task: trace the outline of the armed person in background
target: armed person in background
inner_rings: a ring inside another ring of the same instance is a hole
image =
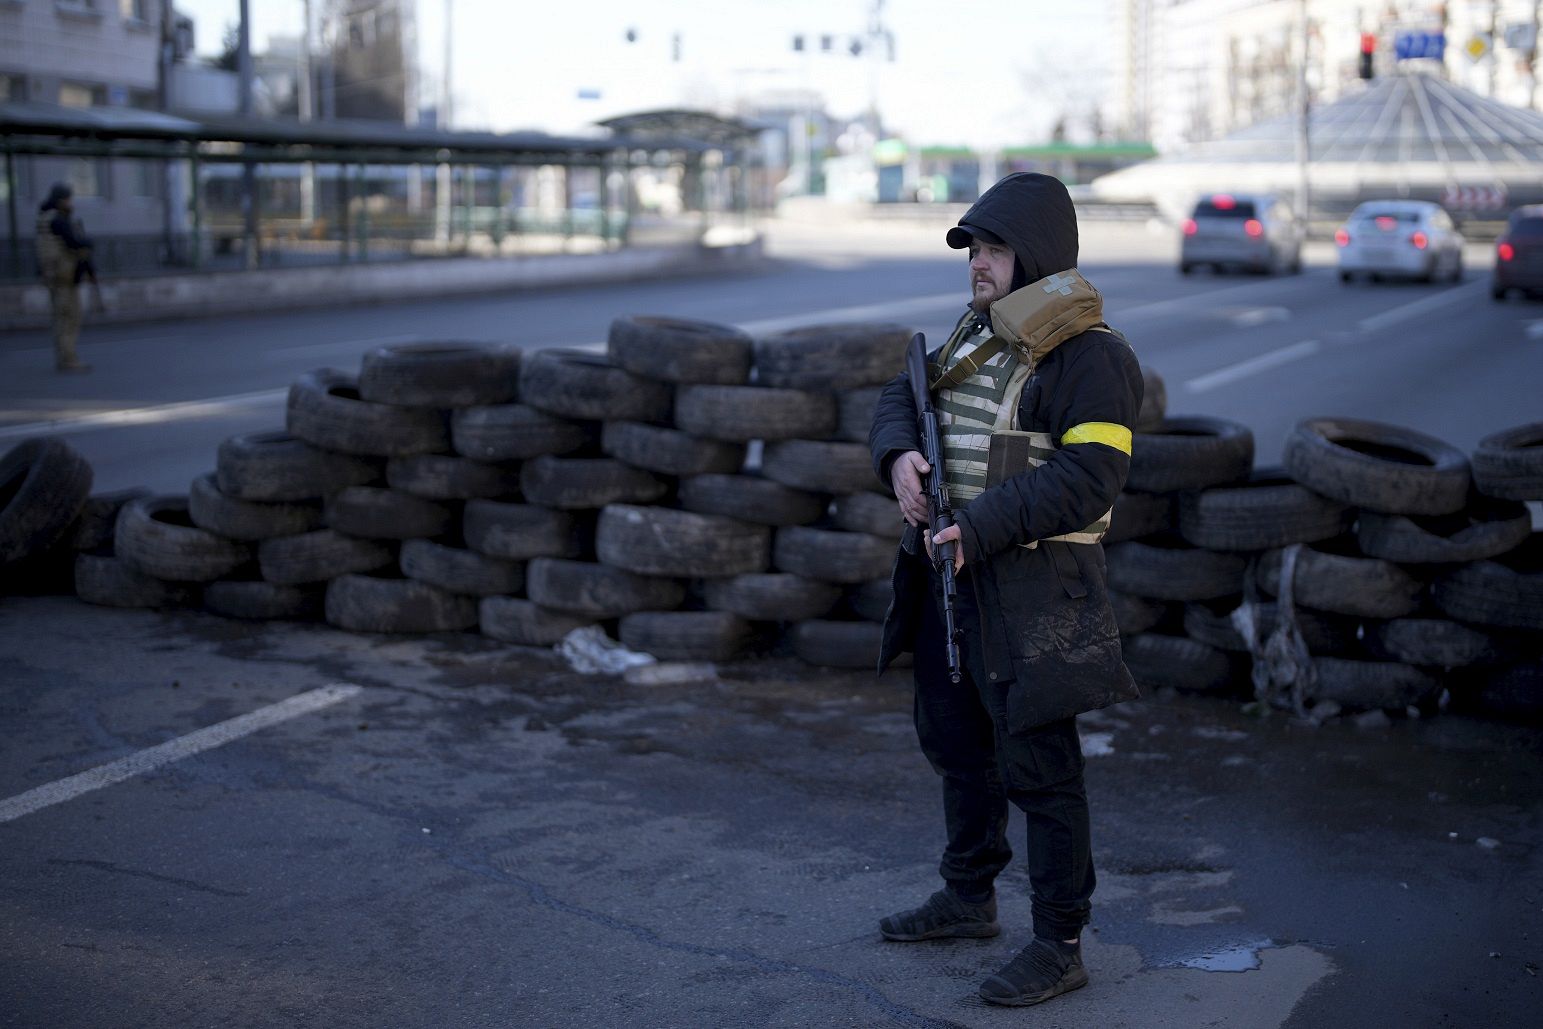
[[[930,385],[942,427],[944,475],[957,524],[924,541],[929,512],[921,478],[932,470],[918,451],[917,410],[904,373],[885,386],[869,439],[877,474],[894,491],[907,526],[897,558],[894,603],[884,626],[880,671],[902,650],[914,650],[915,720],[922,749],[941,778],[947,840],[940,869],[945,886],[920,906],[880,920],[883,937],[904,942],[999,934],[994,882],[1012,858],[1006,835],[1010,801],[1025,812],[1034,938],[979,989],[983,1000],[1001,1005],[1032,1005],[1087,984],[1079,943],[1095,884],[1077,714],[1139,696],[1122,658],[1118,629],[1107,597],[1101,537],[1129,469],[1132,432],[1143,394],[1139,364],[1126,340],[1103,323],[1101,295],[1077,272],[1078,240],[1074,207],[1063,184],[1050,176],[1017,172],[996,183],[946,235],[948,246],[969,252],[970,306],[944,346],[929,356]],[[939,607],[941,576],[922,551],[954,540],[963,682],[950,684]]]
[[[39,271],[49,291],[52,317],[52,331],[56,357],[56,368],[60,371],[88,371],[90,366],[79,361],[76,348],[81,316],[78,286],[81,278],[88,275],[95,281],[94,269],[90,263],[90,241],[73,218],[73,195],[71,187],[64,183],[55,183],[39,211],[35,239]]]

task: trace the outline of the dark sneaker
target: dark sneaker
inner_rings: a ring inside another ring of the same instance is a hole
[[[1036,938],[1006,965],[982,984],[979,990],[981,998],[990,1003],[1009,1006],[1025,1006],[1034,1005],[1087,985],[1089,979],[1081,960],[1080,945],[1072,948],[1062,948],[1050,941]]]
[[[943,938],[979,938],[994,937],[1000,933],[1000,925],[996,922],[997,907],[994,893],[983,905],[967,903],[946,887],[935,893],[920,907],[885,917],[880,922],[881,933],[887,941],[912,942]]]

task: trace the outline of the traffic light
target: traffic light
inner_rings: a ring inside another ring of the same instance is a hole
[[[1377,42],[1376,35],[1372,33],[1363,33],[1360,37],[1359,78],[1367,80],[1374,78],[1373,61]]]

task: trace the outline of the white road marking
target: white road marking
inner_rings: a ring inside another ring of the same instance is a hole
[[[278,723],[327,707],[360,693],[362,686],[335,682],[226,721],[199,730],[67,778],[55,781],[0,801],[0,823],[8,822],[45,808],[232,741]]]
[[[1234,326],[1246,328],[1274,322],[1288,321],[1291,317],[1291,313],[1288,308],[1281,306],[1250,308],[1229,312],[1228,319]]]
[[[1525,335],[1530,339],[1538,339],[1543,338],[1543,320],[1537,320],[1527,324],[1525,331]]]
[[[1240,362],[1190,380],[1185,384],[1188,391],[1194,393],[1204,392],[1275,367],[1319,353],[1321,346],[1317,339],[1309,339]]]
[[[281,388],[200,400],[184,401],[138,408],[119,409],[0,427],[0,440],[39,435],[65,434],[109,427],[150,424],[192,419],[226,413],[233,409],[260,405],[285,397],[289,390]]]
[[[1357,325],[1362,332],[1377,331],[1421,316],[1429,312],[1467,298],[1482,291],[1488,285],[1483,281],[1476,280],[1465,286],[1456,286],[1412,302],[1363,319]]]

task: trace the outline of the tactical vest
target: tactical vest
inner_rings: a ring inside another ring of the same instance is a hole
[[[57,213],[53,210],[39,211],[35,235],[35,251],[40,275],[47,285],[73,284],[75,266],[73,256],[63,241],[52,229],[52,222]]]
[[[945,479],[954,507],[962,507],[985,490],[1019,473],[1035,469],[1051,458],[1062,443],[1105,442],[1095,437],[1100,427],[1075,426],[1058,442],[1050,433],[1016,429],[1020,396],[1034,370],[1033,356],[1001,332],[983,330],[967,312],[939,353],[937,363],[929,368],[930,388],[935,390],[945,459]],[[1097,544],[1110,526],[1112,508],[1083,529],[1046,538],[1070,543]],[[1085,328],[1068,322],[1066,339]],[[1039,540],[1020,545],[1033,550]]]

